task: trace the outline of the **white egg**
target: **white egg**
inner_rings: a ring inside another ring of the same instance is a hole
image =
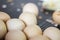
[[[5,38],[5,40],[27,40],[25,35],[22,31],[16,30],[8,32]]]
[[[48,37],[52,40],[60,40],[60,32],[58,28],[52,27],[50,27],[46,29],[43,34],[44,35]]]
[[[38,12],[38,7],[33,3],[27,3],[23,8],[23,12],[28,12],[32,13],[37,16],[38,16],[39,10]]]
[[[6,22],[6,21],[10,19],[10,17],[7,13],[3,12],[0,11],[0,19]]]
[[[55,11],[52,16],[53,19],[55,23],[60,24],[60,11]]]
[[[26,25],[30,25],[37,24],[37,20],[36,16],[28,12],[24,12],[26,13],[22,13],[19,17],[20,20],[21,18],[22,22],[23,20]]]
[[[0,22],[0,39],[4,37],[7,32],[7,29],[5,24],[1,19]]]
[[[43,4],[42,4],[45,9],[54,10],[60,9],[60,0],[43,0]]]
[[[26,34],[28,38],[31,38],[35,36],[42,35],[42,31],[40,27],[37,25],[29,25],[31,26],[27,26],[24,30],[25,35]]]
[[[30,40],[50,40],[48,37],[40,35],[41,36],[36,36],[29,39]]]
[[[24,22],[18,19],[14,18],[15,19],[11,19],[7,21],[7,25],[8,31],[15,30],[23,30],[25,28],[25,24],[23,23]]]

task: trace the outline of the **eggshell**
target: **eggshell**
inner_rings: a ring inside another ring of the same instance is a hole
[[[26,13],[22,13],[19,17],[20,20],[21,18],[22,22],[23,20],[26,25],[30,25],[37,24],[37,20],[36,16],[28,12],[24,12]]]
[[[6,40],[27,40],[25,35],[22,31],[16,30],[12,31],[9,31],[6,36],[5,39]]]
[[[52,16],[53,19],[55,23],[60,24],[60,11],[55,11]]]
[[[30,40],[50,40],[48,37],[40,35],[41,36],[36,36],[29,39]]]
[[[42,35],[42,31],[40,27],[37,25],[29,25],[31,26],[27,26],[24,30],[25,35],[26,34],[28,38],[31,38],[35,36]]]
[[[15,18],[8,20],[6,24],[7,24],[8,31],[17,30],[23,30],[25,27],[25,25],[23,21],[19,19]]]
[[[6,21],[10,19],[10,17],[7,13],[3,12],[0,11],[0,19],[6,22]]]
[[[46,29],[43,34],[44,35],[48,37],[52,40],[60,40],[60,32],[58,28],[52,27],[50,27]]]
[[[1,19],[0,22],[0,39],[4,37],[7,32],[7,29],[5,24]]]
[[[23,12],[28,12],[32,13],[36,16],[38,16],[39,11],[37,5],[36,5],[33,3],[27,3],[23,8]]]

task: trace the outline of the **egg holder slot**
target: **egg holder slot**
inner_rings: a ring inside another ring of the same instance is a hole
[[[51,14],[50,19],[49,17],[46,21],[48,22],[52,24],[50,25],[54,25],[53,26],[58,28],[59,29],[60,29],[60,25],[53,22],[52,15],[52,13],[55,11],[53,10],[44,9],[44,12],[49,12]],[[49,21],[50,21],[51,22],[49,22]]]

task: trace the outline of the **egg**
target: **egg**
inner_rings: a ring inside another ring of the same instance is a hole
[[[28,38],[31,38],[35,36],[42,35],[42,31],[40,27],[37,25],[29,25],[31,26],[27,26],[24,30],[25,35],[26,34]]]
[[[6,22],[6,21],[10,19],[10,17],[7,13],[3,12],[0,11],[0,19]]]
[[[29,39],[30,40],[50,40],[48,37],[40,35],[41,36],[36,36]]]
[[[16,30],[12,31],[9,31],[6,35],[5,40],[27,40],[25,35],[22,31]]]
[[[49,10],[56,10],[60,9],[60,0],[43,0],[42,7]]]
[[[25,25],[23,21],[19,19],[15,18],[8,20],[6,24],[7,24],[8,31],[17,30],[23,30],[25,27]]]
[[[36,16],[38,16],[39,11],[37,5],[36,5],[33,3],[27,3],[23,8],[23,12],[28,12],[32,13]]]
[[[48,37],[52,40],[60,40],[60,32],[58,28],[52,27],[47,28],[45,31],[44,29],[43,35],[47,36]]]
[[[55,11],[52,16],[52,20],[53,19],[55,23],[60,24],[60,11]]]
[[[26,13],[22,13],[19,17],[20,20],[21,18],[22,22],[23,20],[26,25],[30,25],[37,24],[37,20],[36,16],[28,12],[24,12]]]
[[[4,37],[7,32],[7,29],[5,24],[1,19],[0,22],[0,39]]]

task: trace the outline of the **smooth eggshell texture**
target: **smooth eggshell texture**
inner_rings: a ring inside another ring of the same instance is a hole
[[[7,13],[3,12],[0,12],[0,19],[6,22],[6,21],[10,19],[10,17]]]
[[[48,37],[52,40],[60,40],[60,32],[58,28],[52,27],[50,27],[46,29],[43,34],[44,35]]]
[[[36,36],[29,39],[30,40],[50,40],[48,37],[40,35],[41,36]]]
[[[26,13],[22,13],[19,17],[20,20],[21,18],[22,22],[23,20],[26,25],[30,25],[37,24],[37,20],[36,16],[28,12],[24,12]]]
[[[32,13],[36,16],[38,16],[38,12],[39,13],[37,5],[36,5],[33,3],[27,3],[23,8],[23,12],[28,12]]]
[[[1,19],[0,22],[0,39],[4,37],[7,32],[7,29],[5,24]]]
[[[52,16],[53,19],[55,23],[60,24],[60,11],[55,11]]]
[[[25,27],[25,25],[23,21],[19,19],[13,18],[15,19],[12,19],[8,20],[6,24],[7,24],[8,31],[17,30],[23,30]]]
[[[8,32],[5,38],[5,40],[26,40],[26,36],[25,35],[22,31],[16,30]]]
[[[26,34],[28,38],[31,38],[35,36],[42,35],[42,31],[40,27],[37,25],[29,25],[31,26],[27,26],[24,30],[25,35]]]

